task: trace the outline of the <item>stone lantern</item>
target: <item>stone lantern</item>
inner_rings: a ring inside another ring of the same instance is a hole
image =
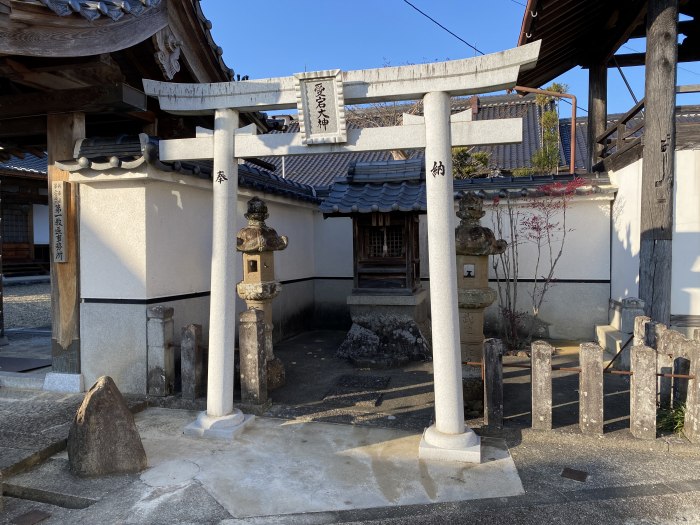
[[[488,256],[503,253],[508,244],[503,240],[496,240],[492,230],[480,225],[479,221],[484,215],[482,199],[469,191],[460,200],[457,215],[461,222],[455,230],[458,279],[458,300],[460,320],[460,336],[462,357],[462,361],[477,361],[481,359],[483,341],[484,309],[495,301],[497,294],[488,284]]]
[[[261,199],[254,197],[248,203],[248,209],[245,216],[249,224],[237,233],[237,250],[243,253],[243,280],[237,284],[237,293],[246,303],[248,309],[256,309],[264,312],[264,332],[267,385],[268,391],[283,386],[285,380],[284,367],[280,359],[274,356],[272,341],[272,312],[271,301],[281,292],[281,284],[275,280],[274,267],[274,251],[286,249],[288,242],[287,236],[278,236],[275,230],[264,224],[269,215],[266,204]]]
[[[492,230],[480,225],[479,221],[484,215],[482,199],[470,191],[461,197],[457,214],[461,222],[455,230],[457,262],[458,301],[460,324],[460,341],[462,361],[478,362],[482,359],[484,336],[483,332],[484,320],[484,309],[496,301],[497,293],[488,285],[488,256],[503,253],[508,245],[504,240],[496,240]],[[483,382],[478,368],[470,367],[463,367],[465,406],[468,411],[478,409],[475,403],[483,400]]]

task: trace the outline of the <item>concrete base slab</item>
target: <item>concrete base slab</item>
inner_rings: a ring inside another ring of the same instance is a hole
[[[32,374],[9,372],[0,372],[0,387],[16,389],[37,390],[42,390],[45,379],[44,374]]]
[[[84,391],[84,383],[82,374],[72,374],[68,373],[48,372],[44,379],[43,390],[55,392],[74,393],[80,393]]]
[[[209,439],[226,440],[231,440],[237,435],[244,430],[246,426],[254,420],[255,416],[243,414],[240,410],[234,409],[233,413],[222,417],[209,416],[206,412],[201,412],[195,421],[185,427],[183,433],[188,436],[201,437]]]
[[[438,431],[434,425],[426,429],[419,444],[418,455],[421,460],[434,461],[444,461],[468,463],[481,463],[481,446],[480,437],[475,434],[471,429],[466,428],[464,433],[452,435],[444,434]]]
[[[235,518],[270,517],[276,515],[333,511],[514,496],[523,493],[523,487],[509,452],[502,441],[485,439],[481,450],[483,462],[479,464],[448,462],[423,462],[417,453],[420,435],[399,430],[318,423],[306,423],[257,417],[234,442],[226,443],[196,439],[182,434],[180,430],[193,412],[150,408],[135,416],[151,468],[140,477],[149,492],[163,493],[175,487],[199,484]],[[259,497],[264,486],[265,497]]]

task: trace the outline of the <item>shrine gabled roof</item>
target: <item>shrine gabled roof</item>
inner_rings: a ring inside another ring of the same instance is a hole
[[[146,163],[164,171],[176,172],[198,178],[211,179],[213,169],[211,161],[173,162],[161,162],[158,156],[159,148],[159,139],[144,134],[139,135],[123,135],[118,137],[83,139],[76,144],[74,159],[58,163],[63,170],[74,172],[86,169],[98,171],[118,169],[133,170]],[[285,179],[267,171],[246,163],[239,166],[238,180],[240,187],[318,204],[321,200],[313,187]],[[6,171],[18,172],[32,170],[45,176],[47,172],[47,157],[39,158],[27,155],[24,160],[14,157],[8,161],[0,164],[0,169],[6,167]]]
[[[383,161],[372,163],[356,163],[351,166],[345,180],[336,181],[331,187],[328,195],[320,205],[320,210],[326,214],[344,214],[381,212],[385,213],[398,211],[405,212],[425,213],[427,209],[426,205],[424,163],[423,159],[418,159]]]

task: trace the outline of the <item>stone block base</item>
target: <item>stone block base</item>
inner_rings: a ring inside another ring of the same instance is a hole
[[[244,430],[246,426],[254,421],[255,416],[243,414],[240,410],[234,409],[233,413],[222,417],[209,416],[206,412],[201,412],[196,420],[192,423],[186,426],[183,432],[187,436],[201,437],[206,439],[231,440],[238,434]]]
[[[463,369],[462,385],[463,383],[463,396],[465,417],[472,418],[482,416],[484,407],[484,383],[481,377],[481,369],[474,367],[465,367]]]
[[[284,366],[281,360],[277,356],[271,360],[267,361],[266,365],[267,383],[267,388],[269,392],[285,385],[286,379]]]
[[[268,399],[266,402],[261,404],[243,403],[238,404],[241,410],[246,414],[251,414],[257,416],[262,416],[265,412],[269,411],[272,405],[272,400]]]
[[[44,379],[43,390],[47,391],[69,393],[80,393],[84,391],[84,383],[82,374],[72,374],[68,373],[48,372]]]
[[[481,448],[480,437],[475,434],[471,429],[465,427],[465,432],[461,434],[445,434],[438,432],[434,425],[425,430],[419,445],[419,459],[433,461],[449,461],[469,463],[481,463]]]

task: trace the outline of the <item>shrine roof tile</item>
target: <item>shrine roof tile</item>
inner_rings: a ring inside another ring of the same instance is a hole
[[[381,184],[365,184],[359,185],[346,182],[338,182],[333,185],[329,194],[319,207],[322,212],[328,214],[343,214],[381,212],[386,213],[394,211],[425,213],[426,209],[425,185],[419,181],[406,181],[402,182],[385,182]]]

